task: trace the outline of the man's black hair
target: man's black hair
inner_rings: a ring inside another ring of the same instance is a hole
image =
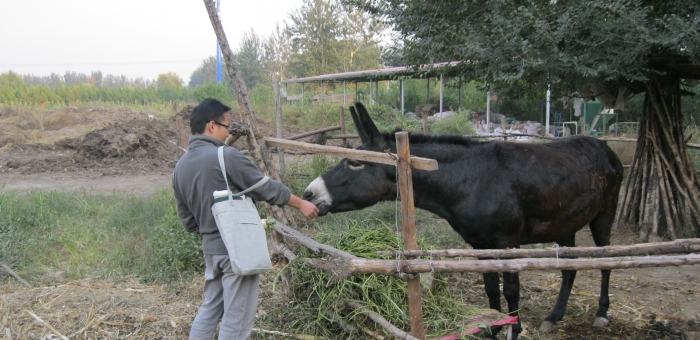
[[[203,134],[207,123],[214,121],[221,123],[222,118],[225,113],[232,109],[217,100],[212,98],[205,99],[196,106],[193,111],[190,118],[191,134]]]

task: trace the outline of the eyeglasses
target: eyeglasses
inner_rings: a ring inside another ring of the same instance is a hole
[[[218,122],[217,121],[213,121],[215,124],[226,128],[228,129],[229,126]]]

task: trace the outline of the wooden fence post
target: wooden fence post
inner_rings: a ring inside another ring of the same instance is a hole
[[[399,158],[399,173],[398,178],[402,210],[402,231],[404,242],[404,248],[407,250],[417,250],[417,241],[415,231],[415,211],[413,194],[412,175],[412,171],[410,161],[410,150],[408,140],[408,133],[404,131],[395,133],[397,146],[397,154]],[[420,275],[416,275],[407,281],[408,289],[409,310],[411,329],[411,334],[417,338],[421,339],[425,339],[425,334],[422,311],[422,305]]]
[[[185,151],[183,150],[187,150],[188,145],[187,143],[187,139],[185,135],[184,123],[182,117],[177,117],[176,121],[177,125],[178,133],[178,137],[181,149],[180,150],[180,156],[184,155]]]
[[[272,79],[275,100],[276,114],[276,130],[277,138],[284,139],[283,133],[282,114],[281,100],[280,97],[279,79],[274,77]],[[279,173],[281,179],[284,179],[286,173],[286,169],[284,156],[284,152],[278,152]]]

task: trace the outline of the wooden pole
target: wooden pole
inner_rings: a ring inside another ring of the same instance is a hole
[[[0,268],[1,268],[6,272],[28,288],[32,288],[32,287],[27,281],[23,279],[8,266],[0,261]]]
[[[203,0],[212,25],[217,37],[221,51],[225,61],[227,72],[231,80],[232,86],[236,95],[240,113],[244,116],[247,121],[249,130],[248,140],[249,148],[254,157],[256,164],[260,170],[274,180],[281,181],[275,165],[270,160],[263,156],[263,150],[261,145],[256,141],[262,137],[257,127],[255,116],[248,94],[247,86],[243,80],[236,60],[227,40],[223,27],[216,11],[216,7],[213,0]],[[269,216],[272,216],[286,223],[291,226],[296,226],[290,211],[285,207],[279,207],[266,204],[266,211]]]
[[[321,243],[319,243],[296,230],[279,222],[278,220],[270,219],[275,222],[271,226],[275,231],[287,238],[303,245],[316,254],[323,253],[338,257],[351,258],[358,258],[357,256]]]
[[[416,274],[430,272],[442,273],[449,272],[517,272],[531,270],[578,270],[619,269],[674,266],[700,264],[700,254],[689,254],[687,255],[653,256],[587,258],[572,259],[568,258],[527,258],[496,260],[402,260],[374,260],[341,258],[315,259],[306,259],[305,261],[316,268],[325,270],[338,280],[355,274],[367,274],[371,273],[388,275],[397,274],[397,267],[401,273]]]
[[[624,246],[584,247],[569,247],[537,249],[495,249],[491,250],[473,249],[420,250],[410,251],[406,250],[399,253],[407,257],[428,256],[435,257],[473,257],[482,259],[493,258],[507,259],[514,258],[570,257],[605,257],[628,256],[644,256],[653,255],[691,253],[700,252],[700,239],[676,239],[678,240],[667,242],[647,243]],[[380,256],[396,257],[396,251],[377,251]]]
[[[398,171],[399,192],[400,192],[402,211],[402,233],[404,241],[404,249],[409,250],[415,250],[418,248],[415,230],[415,212],[413,192],[410,150],[407,132],[403,131],[395,134],[397,146],[397,153],[399,158]],[[408,298],[411,329],[412,335],[419,339],[425,339],[425,332],[423,320],[420,277],[421,276],[417,275],[408,280]]]
[[[180,157],[184,154],[187,149],[188,145],[187,144],[187,139],[185,134],[184,123],[182,117],[177,117],[176,121],[178,133],[178,137],[181,149],[180,150]]]
[[[276,132],[277,138],[284,139],[283,128],[283,123],[282,110],[280,96],[279,79],[273,77],[272,81],[275,99],[276,115]],[[286,172],[286,168],[285,164],[284,153],[278,153],[278,162],[279,166],[280,178],[284,179]]]
[[[341,134],[345,135],[346,133],[345,121],[344,108],[343,106],[340,106],[340,122]],[[342,138],[342,147],[347,148],[347,140],[346,138]]]
[[[505,115],[501,115],[501,118],[502,132],[504,135],[504,140],[507,140],[506,123]]]
[[[370,311],[358,303],[356,302],[347,302],[346,304],[350,307],[354,309],[367,316],[378,324],[383,327],[388,331],[392,333],[396,338],[408,340],[414,340],[423,339],[420,337],[415,337],[403,331],[390,323],[384,318],[378,314]]]
[[[330,139],[341,139],[356,138],[360,138],[359,135],[353,134],[335,134],[333,135],[329,135],[325,138]]]
[[[461,77],[459,82],[458,89],[458,110],[461,110],[462,108],[462,84]],[[477,118],[477,122],[478,124],[478,120]]]
[[[392,153],[385,153],[369,151],[350,149],[340,147],[320,145],[313,144],[267,137],[265,141],[269,146],[305,152],[322,153],[327,155],[353,159],[364,161],[368,161],[385,164],[396,165],[397,156]],[[438,169],[438,164],[436,160],[418,157],[412,157],[410,165],[417,169],[430,171]]]
[[[276,126],[276,134],[278,138],[284,138],[282,116],[282,110],[280,96],[279,79],[275,77],[272,77],[272,82],[275,100]],[[277,249],[283,256],[280,257],[280,264],[284,267],[291,261],[287,256],[283,250],[284,244],[284,239],[281,234],[273,230],[270,234],[274,249]],[[285,156],[284,152],[278,152],[279,175],[280,179],[284,178],[286,173]],[[282,290],[289,293],[290,287],[291,276],[288,271],[283,271],[281,274]]]
[[[286,140],[294,140],[299,139],[321,133],[333,131],[342,129],[341,128],[341,126],[333,126],[335,127],[331,127],[319,129],[299,134],[286,138]]]

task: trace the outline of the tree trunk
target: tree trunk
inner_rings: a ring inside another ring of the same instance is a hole
[[[700,197],[694,169],[687,152],[683,134],[679,78],[674,76],[653,76],[647,84],[647,88],[636,151],[627,180],[621,194],[617,217],[617,227],[625,226],[638,233],[644,241],[654,241],[664,238],[691,238],[700,236]]]

